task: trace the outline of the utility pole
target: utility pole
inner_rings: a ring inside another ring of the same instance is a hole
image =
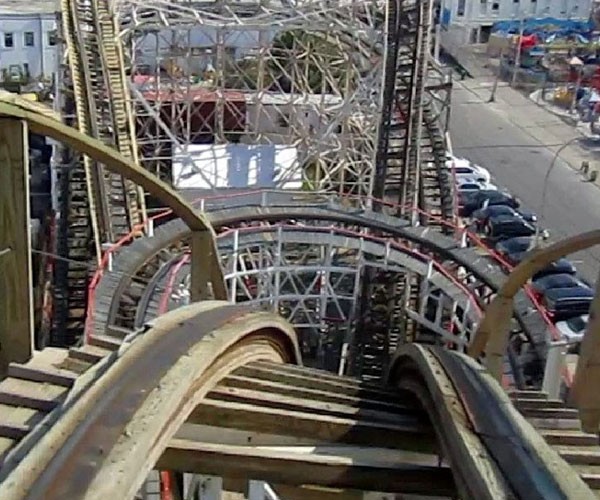
[[[515,87],[521,60],[521,45],[524,29],[524,18],[521,14],[520,21],[519,36],[517,44],[515,60],[514,65],[513,75],[512,76],[511,87]]]
[[[499,56],[499,65],[497,70],[496,73],[493,85],[490,96],[488,100],[489,104],[495,102],[495,97],[500,77],[502,70],[502,65],[504,57],[504,48],[501,48],[501,50]]]

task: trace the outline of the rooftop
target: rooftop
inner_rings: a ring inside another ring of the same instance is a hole
[[[0,0],[0,15],[21,15],[44,14],[50,14],[59,11],[60,8],[58,0]]]

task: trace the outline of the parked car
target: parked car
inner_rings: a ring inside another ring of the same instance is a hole
[[[532,289],[536,295],[541,296],[545,294],[549,290],[557,288],[563,288],[584,287],[589,288],[585,283],[572,274],[559,273],[557,274],[548,274],[537,279],[532,282]]]
[[[537,221],[537,217],[532,213],[521,209],[516,210],[509,206],[505,205],[492,205],[477,210],[471,215],[478,230],[482,229],[491,217],[502,216],[517,216],[522,218],[531,224],[535,223]]]
[[[487,182],[478,180],[478,179],[471,177],[459,177],[457,180],[457,189],[459,192],[464,191],[470,191],[493,190],[497,190],[497,186]]]
[[[455,157],[451,155],[447,157],[446,165],[457,178],[466,177],[474,178],[481,182],[488,183],[491,181],[491,176],[488,170],[480,166],[475,164],[468,159]]]
[[[554,288],[547,291],[542,298],[542,303],[550,314],[554,322],[563,321],[580,315],[587,314],[594,296],[594,291],[584,285],[579,287],[559,288]]]
[[[494,243],[504,239],[510,239],[515,237],[532,236],[536,234],[536,228],[521,217],[517,215],[501,215],[489,218],[484,228],[484,232],[488,241]]]
[[[562,339],[572,344],[568,349],[570,353],[578,353],[581,341],[582,342],[589,319],[589,314],[582,314],[556,323],[556,327]]]
[[[518,264],[523,258],[526,253],[532,249],[534,240],[531,236],[520,236],[499,241],[495,246],[495,250],[507,261],[511,264],[514,265]]]
[[[577,271],[576,267],[568,260],[562,257],[537,273],[533,276],[532,281],[536,281],[545,276],[553,274],[569,274],[574,276]]]
[[[511,194],[501,190],[481,190],[473,193],[472,195],[465,199],[459,214],[464,217],[469,217],[478,209],[494,205],[505,205],[515,209],[520,208],[520,203],[518,199],[514,198]]]

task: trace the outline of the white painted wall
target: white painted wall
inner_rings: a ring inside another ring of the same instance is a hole
[[[24,68],[24,64],[28,65],[30,75],[35,78],[42,76],[50,77],[58,70],[58,62],[57,58],[58,48],[49,44],[49,33],[56,31],[56,19],[54,14],[6,14],[0,13],[0,69],[8,69],[12,65],[18,65]],[[33,33],[33,46],[25,46],[25,36],[28,32]],[[13,47],[6,47],[6,34],[12,34]]]
[[[189,145],[183,150],[175,152],[173,158],[173,176],[175,188],[180,189],[192,188],[201,189],[226,188],[269,188],[276,187],[292,189],[299,189],[302,184],[302,174],[295,147],[283,145],[261,145],[226,144],[222,145]]]

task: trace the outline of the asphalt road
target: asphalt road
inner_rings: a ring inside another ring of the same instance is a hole
[[[515,92],[510,89],[501,89],[506,100],[499,99],[494,105],[487,103],[483,92],[474,91],[457,82],[452,95],[452,114],[450,130],[454,152],[458,156],[466,157],[488,169],[494,178],[492,182],[507,189],[521,200],[522,204],[537,213],[539,217],[543,215],[542,226],[548,229],[553,240],[600,228],[600,187],[583,181],[580,175],[560,159],[556,161],[548,181],[545,208],[541,211],[544,180],[555,154],[543,144],[555,144],[562,137],[560,131],[547,139],[529,132],[536,124],[527,118],[535,112],[527,109],[527,105],[511,106],[509,92]],[[571,256],[583,277],[595,282],[600,268],[600,246]]]

